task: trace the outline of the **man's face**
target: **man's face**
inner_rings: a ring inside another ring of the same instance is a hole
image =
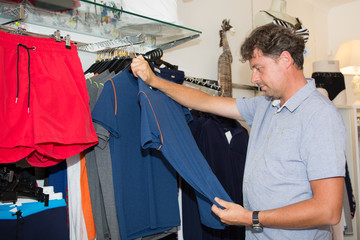
[[[284,95],[286,84],[285,78],[283,72],[284,71],[281,65],[278,61],[270,57],[264,56],[260,50],[256,49],[254,51],[253,57],[250,61],[250,67],[252,71],[252,75],[251,82],[259,86],[266,96],[271,97],[275,99],[281,99]]]

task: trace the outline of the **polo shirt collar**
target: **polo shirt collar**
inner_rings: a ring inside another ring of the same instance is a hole
[[[308,78],[306,79],[308,83],[304,86],[297,92],[281,107],[280,106],[280,100],[276,99],[272,101],[272,104],[273,106],[278,108],[277,112],[279,112],[285,107],[291,112],[295,111],[298,106],[300,106],[305,99],[308,98],[313,91],[316,90],[315,81],[315,80],[311,78]]]

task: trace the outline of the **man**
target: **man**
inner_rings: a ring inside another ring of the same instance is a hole
[[[288,29],[274,24],[268,24],[253,30],[241,47],[242,61],[249,61],[252,72],[252,82],[260,87],[266,95],[252,98],[226,98],[211,96],[195,89],[172,83],[155,76],[145,60],[141,57],[134,59],[132,65],[134,75],[140,77],[149,85],[160,90],[182,105],[197,110],[239,120],[245,120],[251,128],[243,184],[244,207],[219,199],[215,199],[223,209],[213,205],[212,210],[226,224],[247,226],[246,239],[332,239],[330,226],[338,223],[341,217],[345,168],[345,155],[346,133],[341,117],[336,108],[330,101],[317,91],[313,80],[307,81],[303,73],[303,62],[304,40]]]

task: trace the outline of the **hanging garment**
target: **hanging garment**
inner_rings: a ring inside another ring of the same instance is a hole
[[[81,173],[81,160],[80,153],[67,159],[66,160],[67,165],[68,187],[68,192],[69,226],[69,230],[70,240],[84,240],[91,239],[88,233],[86,225],[86,221],[84,215],[82,203],[82,192],[80,183]]]
[[[85,152],[91,203],[94,215],[94,219],[96,230],[96,237],[98,240],[109,239],[116,240],[120,239],[120,234],[118,221],[116,211],[113,182],[111,160],[109,144],[109,132],[99,124],[94,123],[94,127],[99,140],[98,144],[86,150]],[[93,109],[97,100],[101,93],[105,82],[114,75],[107,70],[102,73],[87,79],[87,89],[89,93],[90,101],[90,109]]]
[[[141,105],[141,143],[143,148],[147,149],[151,148],[160,150],[175,169],[196,191],[198,204],[202,223],[210,228],[223,229],[225,224],[221,223],[218,217],[211,211],[211,207],[215,202],[214,198],[218,197],[224,200],[232,202],[232,201],[215,176],[198,148],[189,128],[186,121],[192,118],[188,110],[172,100],[160,91],[151,88],[138,77],[139,89],[139,97]]]
[[[111,78],[115,76],[115,73],[110,73],[108,70],[104,71],[104,72],[94,76],[86,79],[87,90],[89,95],[89,100],[90,110],[92,111],[94,107],[97,100],[101,93],[105,82],[109,80]]]
[[[89,190],[89,185],[87,173],[87,169],[85,157],[85,153],[81,151],[80,156],[80,180],[81,198],[81,202],[87,233],[88,238],[91,239],[95,239],[96,237],[96,232],[93,214],[94,216],[92,208]]]
[[[101,125],[110,132],[110,150],[112,161],[113,180],[117,214],[119,224],[121,239],[124,240],[137,238],[166,231],[180,225],[180,220],[177,195],[177,184],[176,173],[169,163],[165,159],[160,152],[150,149],[142,149],[140,143],[140,108],[138,98],[138,83],[134,76],[126,69],[115,77],[106,82],[99,98],[96,103],[92,113],[93,121]]]
[[[237,120],[220,117],[212,114],[191,110],[194,120],[188,124],[200,150],[209,164],[214,173],[226,191],[235,203],[242,205],[242,184],[245,161],[249,136],[247,131]],[[200,220],[193,188],[183,180],[181,185],[183,190],[182,199],[183,223],[183,229],[184,239],[215,240],[232,240],[245,239],[245,228],[238,226],[228,226],[224,229],[212,229],[200,224]]]
[[[14,35],[0,31],[0,101],[3,105],[0,109],[0,125],[3,126],[0,136],[0,163],[11,163],[26,157],[28,162],[33,166],[44,167],[54,165],[67,158],[72,156],[97,143],[97,137],[91,119],[88,94],[86,90],[86,82],[82,71],[82,67],[77,52],[76,45],[67,50],[64,42],[58,43],[53,39]]]
[[[296,19],[297,22],[294,26],[293,24],[282,19],[278,18],[269,12],[267,11],[262,11],[260,12],[264,12],[273,18],[273,23],[287,28],[292,29],[294,30],[296,34],[303,38],[303,39],[305,43],[308,41],[309,37],[309,31],[306,27],[302,25],[301,21],[297,18]]]
[[[61,199],[62,200],[50,200],[49,205],[45,207],[43,202],[35,202],[23,203],[19,205],[8,204],[0,205],[0,223],[1,239],[9,239],[26,240],[31,239],[54,240],[64,240],[69,239],[69,233],[67,225],[67,212],[65,200]]]
[[[345,82],[343,74],[340,72],[314,72],[311,77],[315,79],[315,83],[317,88],[322,88],[326,90],[331,101],[334,100],[339,93],[345,90]]]
[[[47,168],[48,170],[48,177],[45,181],[45,186],[53,186],[54,188],[54,192],[61,192],[63,197],[66,201],[67,203],[67,168],[66,161],[64,161],[58,164]]]
[[[99,138],[99,144],[96,145],[94,149],[97,170],[100,183],[101,194],[105,210],[106,224],[103,224],[105,230],[109,230],[109,239],[116,240],[120,239],[120,233],[118,220],[117,215],[115,198],[114,193],[113,175],[111,157],[110,153],[109,138],[109,132],[105,128],[98,124],[94,123],[95,129]],[[106,233],[104,230],[104,237],[106,240]],[[101,220],[105,223],[105,219]]]
[[[98,233],[95,224],[95,217],[98,209],[93,207],[90,196],[90,187],[92,186],[88,180],[87,167],[87,160],[86,162],[83,152],[79,161],[80,162],[72,164],[68,166],[68,170],[70,174],[69,179],[72,183],[69,187],[69,212],[72,217],[69,222],[70,222],[70,228],[72,232],[71,239],[77,239],[78,235],[73,234],[80,234],[75,231],[86,231],[87,234],[79,237],[86,237],[89,239],[95,239]],[[83,224],[84,229],[79,225],[84,220]],[[80,190],[80,195],[75,191]]]

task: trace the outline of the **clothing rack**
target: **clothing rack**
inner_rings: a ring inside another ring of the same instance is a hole
[[[198,78],[194,77],[185,76],[184,80],[195,84],[198,85],[202,86],[219,91],[221,90],[221,86],[219,85],[217,81],[213,80],[206,79],[202,78]]]
[[[186,81],[197,84],[198,85],[203,86],[219,91],[221,90],[221,87],[216,80],[212,80],[200,78],[185,76],[185,81]],[[259,88],[256,86],[242,84],[232,83],[232,88],[238,89],[249,90],[259,91]]]
[[[134,42],[132,41],[127,37],[124,38],[120,38],[94,43],[86,44],[79,46],[78,45],[78,50],[82,51],[93,52],[105,51],[110,49],[111,50],[116,48],[127,47],[144,44],[145,42],[145,38],[140,41],[135,40]],[[141,51],[136,51],[139,52]]]
[[[260,91],[259,87],[255,86],[242,84],[232,83],[232,88],[238,89],[249,90]]]

